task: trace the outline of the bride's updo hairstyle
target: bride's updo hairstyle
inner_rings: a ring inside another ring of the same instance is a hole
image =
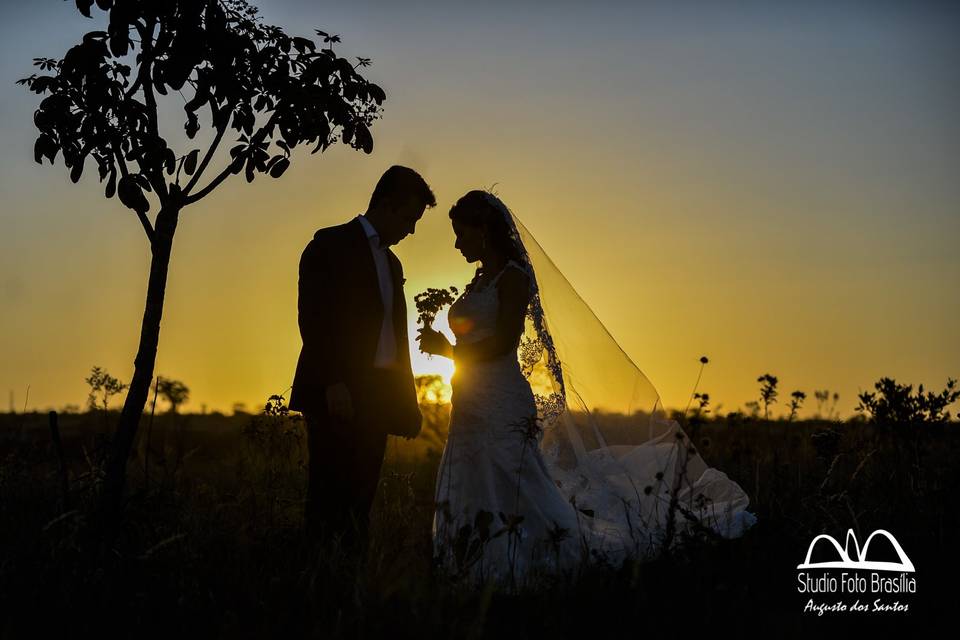
[[[522,263],[521,253],[511,236],[510,227],[504,214],[491,200],[491,196],[485,190],[472,190],[460,198],[451,208],[449,214],[450,219],[471,227],[486,227],[487,233],[487,241],[492,243],[494,247],[508,258]],[[468,288],[474,284],[482,271],[478,268],[477,273]]]

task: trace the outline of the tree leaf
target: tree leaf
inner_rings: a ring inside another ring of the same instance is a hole
[[[46,153],[47,136],[44,134],[37,138],[34,149],[35,161],[40,164],[42,164],[42,160]]]
[[[185,111],[190,112],[199,110],[210,98],[207,82],[201,81],[195,92],[194,96],[184,106]]]
[[[375,84],[370,83],[367,88],[371,96],[378,105],[382,104],[382,102],[387,98],[382,88]]]
[[[105,198],[112,198],[116,191],[116,181],[117,173],[115,169],[112,169],[105,189]]]
[[[83,37],[83,41],[87,43],[99,40],[102,41],[107,38],[107,32],[103,31],[93,31],[86,33]]]
[[[142,189],[148,191],[148,192],[153,191],[149,181],[145,175],[138,173],[133,173],[135,174],[130,174],[130,178],[134,180]]]
[[[118,185],[117,193],[122,203],[127,207],[136,211],[141,211],[145,212],[149,210],[149,203],[135,179],[133,175],[128,175],[121,178]]]
[[[144,145],[140,147],[133,147],[125,156],[125,160],[133,162],[140,158],[146,153],[147,149]]]
[[[185,125],[185,131],[189,139],[193,139],[199,130],[199,122],[198,118],[195,113],[189,111],[188,115],[188,119]]]
[[[282,175],[290,165],[290,160],[282,156],[279,161],[276,162],[270,170],[270,176],[274,178],[278,178],[282,176]]]
[[[76,0],[76,5],[81,14],[88,18],[92,18],[91,12],[91,8],[94,3],[94,0]]]
[[[187,175],[192,175],[196,169],[198,160],[199,150],[192,150],[186,157],[184,163],[184,170]]]
[[[115,23],[113,20],[114,10],[111,13],[111,22],[108,27],[109,39],[109,48],[115,57],[120,58],[126,56],[129,50],[130,42],[127,25],[123,20],[119,20]]]
[[[357,126],[355,133],[355,145],[366,153],[368,154],[372,153],[373,147],[373,138],[368,129],[365,125],[361,124]]]
[[[163,81],[163,68],[160,63],[160,61],[156,61],[151,70],[152,81],[155,89],[160,95],[168,95]]]
[[[173,150],[169,147],[164,150],[164,163],[165,169],[168,175],[173,175],[175,171],[176,167],[176,156]]]
[[[84,163],[82,158],[77,160],[77,161],[73,166],[70,173],[70,179],[73,183],[77,183],[82,175],[83,167]]]

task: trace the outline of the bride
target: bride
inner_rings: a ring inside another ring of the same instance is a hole
[[[468,262],[481,262],[475,276],[449,310],[448,319],[456,344],[429,326],[419,332],[420,351],[454,359],[449,434],[439,465],[433,526],[434,550],[440,565],[454,575],[515,586],[533,581],[537,576],[566,574],[592,562],[618,567],[628,558],[647,559],[698,537],[737,538],[756,521],[743,488],[723,473],[707,465],[676,421],[666,419],[655,388],[623,351],[505,204],[492,193],[475,189],[465,195],[449,210],[458,248]]]

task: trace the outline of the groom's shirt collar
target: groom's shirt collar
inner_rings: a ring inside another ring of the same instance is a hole
[[[380,240],[378,232],[364,214],[359,214],[357,217],[362,225],[367,236],[371,240],[371,245],[377,248],[381,248],[379,240]]]
[[[376,269],[378,282],[383,308],[383,314],[379,338],[373,366],[380,368],[394,368],[398,362],[397,353],[397,346],[394,333],[392,308],[395,292],[387,255],[390,250],[380,246],[379,236],[373,224],[361,213],[357,216],[366,234]]]

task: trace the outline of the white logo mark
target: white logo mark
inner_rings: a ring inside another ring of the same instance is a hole
[[[892,534],[882,529],[876,530],[869,536],[861,549],[852,529],[848,529],[845,548],[841,548],[836,539],[829,535],[823,534],[816,536],[809,545],[804,563],[798,565],[796,569],[833,568],[865,569],[915,572],[914,566]],[[871,561],[866,559],[868,549],[872,539],[879,534],[885,536],[891,543],[899,557],[901,562]],[[811,563],[810,559],[815,545],[821,539],[826,539],[832,544],[839,554],[841,560]],[[851,546],[855,553],[851,554]]]

